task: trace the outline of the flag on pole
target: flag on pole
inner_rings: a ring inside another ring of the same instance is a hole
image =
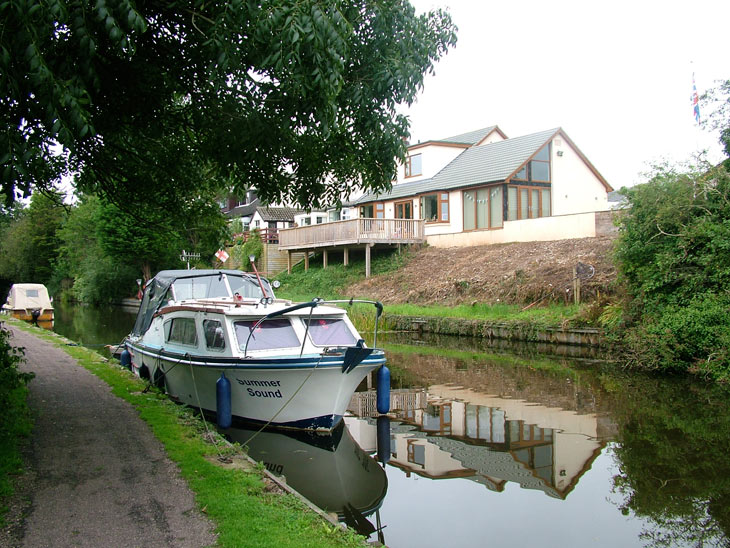
[[[229,256],[229,255],[225,250],[221,249],[216,252],[215,255],[220,261],[224,263],[228,260]]]
[[[693,111],[695,119],[698,124],[700,123],[700,112],[699,107],[697,90],[696,89],[694,72],[692,76],[693,93],[692,95]]]

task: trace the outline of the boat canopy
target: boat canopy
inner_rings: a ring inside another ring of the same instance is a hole
[[[19,283],[11,286],[6,302],[2,307],[6,309],[17,310],[28,310],[33,309],[52,310],[53,306],[46,287],[42,284],[26,283]]]
[[[155,312],[160,309],[163,303],[172,300],[177,302],[190,299],[207,299],[238,296],[244,298],[250,298],[259,299],[265,296],[273,298],[273,291],[267,279],[261,278],[261,282],[267,295],[263,294],[258,280],[255,275],[236,270],[168,270],[160,272],[152,279],[147,282],[143,298],[133,331],[131,335],[140,335],[148,330]]]

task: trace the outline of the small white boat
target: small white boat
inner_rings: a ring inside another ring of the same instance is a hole
[[[44,327],[53,328],[54,309],[46,287],[42,284],[30,283],[18,283],[11,286],[6,302],[2,305],[2,311],[16,318],[35,323]]]
[[[377,334],[377,319],[382,311],[382,304],[371,301],[314,301],[296,304],[275,298],[271,284],[260,276],[233,270],[172,270],[161,272],[147,283],[135,326],[125,342],[134,372],[164,388],[173,399],[205,411],[231,414],[235,418],[282,427],[318,429],[332,429],[340,422],[352,395],[365,376],[385,363],[384,351],[366,347],[340,303],[365,302],[375,305]]]

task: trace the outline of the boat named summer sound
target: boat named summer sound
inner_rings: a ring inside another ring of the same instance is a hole
[[[339,303],[368,303],[375,306],[375,344],[377,340],[377,323],[383,305],[372,301],[325,301],[318,299],[299,304],[275,298],[272,285],[263,277],[234,270],[171,270],[160,272],[146,284],[135,326],[125,342],[133,371],[165,389],[171,398],[202,410],[281,427],[332,429],[340,422],[352,395],[365,376],[385,363],[383,350],[367,347]]]

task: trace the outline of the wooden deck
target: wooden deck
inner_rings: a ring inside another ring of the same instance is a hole
[[[370,249],[377,245],[421,244],[425,242],[424,220],[359,218],[355,219],[279,230],[279,250],[289,253],[296,251],[305,251],[305,269],[308,269],[308,252],[321,250],[323,254],[323,264],[326,269],[328,250],[344,249],[344,264],[348,265],[348,250],[352,248],[364,247],[366,252],[366,276],[370,276]],[[289,260],[287,271],[291,272],[291,260]]]

